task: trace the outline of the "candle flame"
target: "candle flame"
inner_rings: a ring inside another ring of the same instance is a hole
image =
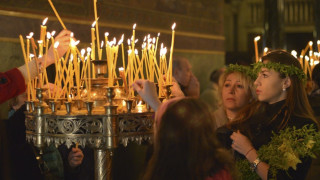
[[[142,105],[142,101],[139,101],[139,103],[137,105],[141,106]]]
[[[254,41],[259,41],[261,37],[260,36],[256,36],[254,39]]]
[[[311,41],[309,41],[309,46],[312,46],[313,44],[313,42]]]
[[[138,41],[138,39],[136,39],[135,42],[136,44]]]
[[[176,23],[175,22],[172,26],[172,27],[173,32],[176,26]]]
[[[269,49],[267,48],[269,47],[265,47],[264,50],[264,52],[268,52]]]
[[[34,57],[34,54],[30,54],[29,57],[32,58]]]
[[[83,57],[85,53],[85,49],[81,49],[81,56]]]
[[[153,39],[153,44],[155,44],[156,40],[155,36]]]
[[[157,36],[159,37],[160,35],[160,31]]]
[[[127,40],[128,45],[130,45],[130,39]]]
[[[319,63],[319,61],[314,61],[314,65],[320,64]]]
[[[56,31],[52,31],[51,34],[52,37],[55,35]]]
[[[309,57],[307,56],[305,56],[305,58],[308,62],[309,61]]]
[[[92,28],[94,28],[96,24],[96,21],[94,21],[92,25]]]
[[[29,35],[30,36],[32,37],[34,34],[33,32],[30,32]]]
[[[105,32],[105,36],[108,37],[109,35],[109,33],[107,32]]]
[[[297,58],[297,51],[293,50],[292,49],[291,53],[293,56]]]
[[[320,40],[318,40],[317,42],[318,46],[320,44]]]
[[[101,49],[103,47],[104,43],[104,41],[101,41]]]
[[[71,39],[72,38],[74,37],[74,33],[72,31],[70,34]]]
[[[135,51],[134,51],[137,56],[138,54],[138,50],[136,48]]]
[[[128,50],[128,54],[131,54],[132,50],[130,50],[132,49]]]
[[[73,61],[74,58],[72,53],[70,56],[70,61]]]
[[[59,46],[59,42],[58,41],[54,43],[54,47],[55,49]]]
[[[47,17],[43,20],[42,24],[43,26],[47,23],[48,17]]]
[[[51,37],[51,33],[47,32],[47,39],[50,39]]]
[[[124,70],[124,68],[122,67],[120,67],[118,68],[119,72],[123,72]]]
[[[136,22],[133,26],[133,30],[135,30],[136,26]]]
[[[145,36],[143,41],[145,42],[147,37]]]
[[[36,41],[40,44],[42,44],[44,42],[41,40]]]
[[[91,48],[89,47],[87,47],[87,52],[90,53],[91,52]]]
[[[161,44],[161,49],[162,49],[164,45],[163,44],[162,42]]]
[[[123,42],[123,37],[119,40],[118,45],[121,45]]]

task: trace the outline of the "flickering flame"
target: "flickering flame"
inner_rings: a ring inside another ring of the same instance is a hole
[[[59,42],[58,41],[54,43],[54,47],[55,49],[59,46]]]
[[[176,23],[175,22],[172,26],[172,27],[173,32],[176,26]]]
[[[254,39],[254,41],[259,41],[261,37],[260,36],[256,36]]]
[[[48,17],[47,17],[43,20],[42,24],[43,26],[47,23]]]

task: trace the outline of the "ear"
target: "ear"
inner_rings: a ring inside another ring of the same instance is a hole
[[[287,76],[284,80],[283,84],[283,88],[287,89],[288,88],[291,86],[291,79],[288,77]]]

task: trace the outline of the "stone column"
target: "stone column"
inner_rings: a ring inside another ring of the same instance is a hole
[[[285,42],[284,21],[284,0],[264,0],[265,14],[265,20],[264,27],[265,33],[263,37],[264,37],[264,43],[268,48],[275,49],[280,49],[278,48],[284,49],[285,47]]]
[[[314,9],[313,11],[314,15],[315,31],[314,36],[315,42],[318,40],[320,40],[320,13],[319,15],[320,9],[320,2],[319,0],[315,0],[313,1],[314,5]]]

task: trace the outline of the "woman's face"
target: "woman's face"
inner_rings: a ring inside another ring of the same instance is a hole
[[[225,108],[233,111],[237,111],[244,107],[244,106],[248,104],[251,96],[249,92],[249,88],[244,87],[243,82],[241,82],[240,77],[237,73],[232,73],[227,76],[227,77],[223,85],[222,90],[222,96],[223,104]]]
[[[259,101],[266,102],[270,104],[272,104],[282,100],[286,98],[286,91],[283,91],[284,85],[284,83],[285,79],[280,78],[280,73],[275,71],[272,69],[262,68],[258,75],[258,76],[254,84],[256,87],[256,94]]]

